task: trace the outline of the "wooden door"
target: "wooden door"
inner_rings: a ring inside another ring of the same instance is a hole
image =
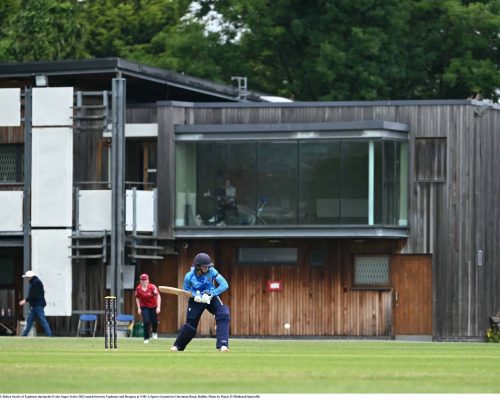
[[[398,255],[391,258],[391,278],[394,290],[393,294],[394,306],[393,335],[432,335],[432,259],[430,255]]]

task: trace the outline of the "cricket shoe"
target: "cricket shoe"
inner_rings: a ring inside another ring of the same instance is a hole
[[[220,350],[218,351],[225,352],[229,352],[229,348],[226,346],[221,346]]]
[[[170,351],[174,352],[178,352],[179,350],[175,345],[171,347],[170,350]]]
[[[158,339],[158,334],[156,333],[152,333],[152,339],[156,339],[154,340]]]
[[[144,342],[144,344],[148,344],[149,343],[149,339],[145,339]]]

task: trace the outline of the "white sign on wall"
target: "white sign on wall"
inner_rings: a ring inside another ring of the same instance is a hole
[[[15,88],[11,89],[0,89],[0,127],[6,127],[21,126],[21,92],[19,88]]]
[[[45,309],[46,316],[72,316],[72,276],[71,249],[71,229],[34,229],[32,232],[32,263],[31,268],[41,280],[44,286],[47,305]]]
[[[33,128],[32,135],[32,227],[72,227],[72,197],[73,175],[73,132],[71,128],[63,127],[53,127],[49,128]]]
[[[54,87],[52,88],[33,88],[32,95],[32,126],[72,126],[73,122],[73,87]]]

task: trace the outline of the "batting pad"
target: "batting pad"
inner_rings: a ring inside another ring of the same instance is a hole
[[[227,305],[221,305],[217,307],[217,311],[215,316],[216,320],[216,348],[219,349],[223,346],[229,347],[229,339],[230,317],[230,313],[229,309]]]

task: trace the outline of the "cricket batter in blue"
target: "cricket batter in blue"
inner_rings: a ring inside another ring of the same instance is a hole
[[[186,323],[181,329],[170,351],[183,351],[196,334],[199,321],[205,309],[215,316],[216,322],[216,349],[223,352],[229,351],[229,334],[230,314],[228,306],[224,305],[218,296],[229,288],[229,286],[226,280],[215,268],[209,255],[204,253],[199,253],[195,257],[190,271],[185,275],[183,288],[192,294],[188,304]],[[218,286],[215,286],[214,282],[217,282]]]

